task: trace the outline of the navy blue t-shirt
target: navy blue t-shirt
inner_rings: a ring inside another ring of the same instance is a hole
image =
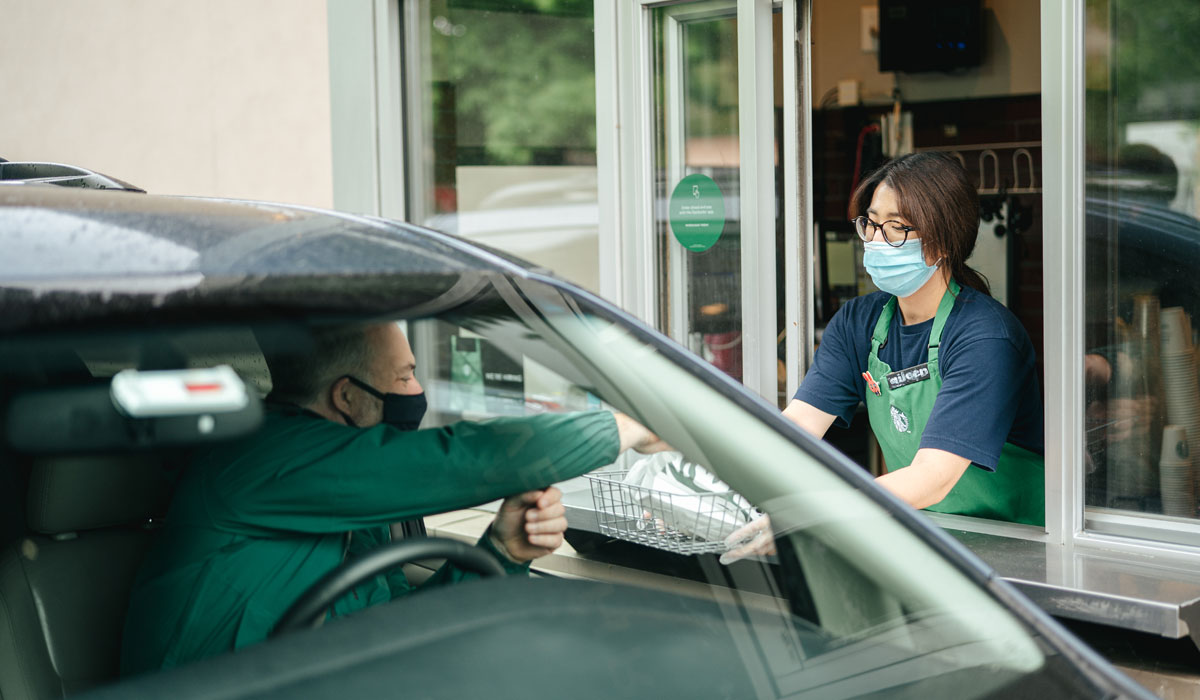
[[[988,470],[994,470],[1005,441],[1042,455],[1044,451],[1042,401],[1036,373],[1035,351],[1025,330],[1005,306],[976,290],[963,287],[943,329],[939,352],[939,369],[943,381],[919,446],[943,450],[967,459]],[[851,300],[836,313],[825,330],[813,364],[794,397],[836,417],[835,424],[846,428],[866,390],[862,373],[866,371],[873,330],[890,295],[878,292]],[[887,342],[880,350],[880,359],[896,371],[927,362],[927,346],[934,319],[905,327],[898,308],[892,319]]]

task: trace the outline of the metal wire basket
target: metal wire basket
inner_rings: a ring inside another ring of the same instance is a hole
[[[742,498],[732,491],[716,492],[693,495],[680,495],[623,482],[628,469],[587,474],[601,532],[617,538],[681,554],[722,553],[728,549],[724,539],[749,519],[751,513]]]

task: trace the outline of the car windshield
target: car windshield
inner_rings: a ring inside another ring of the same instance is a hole
[[[1004,689],[1075,683],[1062,680],[1073,673],[973,575],[900,522],[879,500],[864,493],[869,483],[830,465],[844,459],[764,415],[743,390],[594,299],[536,280],[491,274],[434,280],[439,292],[415,311],[402,302],[388,312],[386,277],[359,284],[360,298],[346,292],[332,308],[315,304],[308,314],[241,299],[236,321],[175,311],[171,322],[106,324],[93,320],[83,329],[7,334],[0,342],[4,387],[11,396],[71,386],[106,386],[118,372],[231,366],[257,398],[268,399],[273,388],[272,368],[302,366],[322,328],[396,322],[406,332],[429,406],[421,428],[447,428],[494,419],[572,412],[622,411],[657,433],[674,450],[648,455],[628,451],[593,472],[560,482],[568,512],[570,545],[554,557],[579,561],[578,576],[590,577],[588,563],[599,562],[626,582],[718,604],[746,674],[772,696],[852,697],[905,690],[916,696],[990,697]],[[775,533],[776,552],[721,563],[731,533],[766,514]],[[444,505],[494,512],[498,495],[479,481],[463,481]],[[23,439],[48,453],[78,451],[69,438],[25,434]],[[160,448],[185,475],[195,446]],[[305,282],[315,291],[332,287],[330,279]]]

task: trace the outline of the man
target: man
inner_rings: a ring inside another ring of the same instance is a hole
[[[625,448],[649,452],[666,448],[657,437],[627,416],[609,413],[551,414],[415,430],[424,412],[423,390],[414,375],[415,360],[406,338],[395,323],[314,333],[315,350],[305,358],[271,364],[274,386],[264,424],[257,434],[198,455],[178,487],[165,525],[135,582],[123,640],[122,671],[127,674],[172,666],[262,641],[292,602],[322,576],[349,557],[388,542],[388,524],[506,497],[497,515],[478,545],[494,553],[510,573],[527,572],[530,561],[559,547],[566,524],[560,491],[547,485],[611,464]],[[403,595],[413,589],[399,571],[363,584],[335,604],[331,614],[341,615]],[[430,581],[436,583],[459,580],[468,574],[446,564]]]

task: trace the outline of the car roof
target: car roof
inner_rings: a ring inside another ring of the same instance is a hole
[[[129,313],[170,314],[187,307],[201,314],[206,307],[249,309],[280,304],[293,309],[365,311],[374,297],[381,312],[425,307],[466,279],[499,275],[524,276],[538,269],[519,260],[457,238],[402,223],[294,205],[246,201],[154,195],[40,185],[0,186],[0,299],[0,326],[6,330],[112,319]]]
[[[247,201],[137,194],[118,191],[26,185],[0,188],[0,232],[7,254],[0,258],[0,281],[34,278],[152,274],[250,272],[285,274],[337,271],[346,273],[379,271],[381,262],[348,242],[353,239],[387,260],[389,270],[400,272],[433,270],[456,271],[469,267],[488,267],[487,259],[451,254],[439,242],[401,224],[301,206]],[[268,254],[278,249],[313,255],[296,257]],[[50,258],[41,255],[53,246],[58,254]],[[390,252],[403,248],[404,256]]]

